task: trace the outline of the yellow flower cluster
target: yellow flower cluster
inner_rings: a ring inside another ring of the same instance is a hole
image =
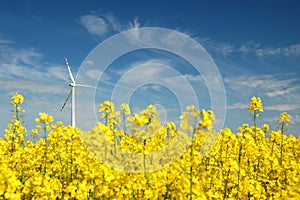
[[[249,102],[248,112],[253,112],[258,111],[263,112],[263,108],[262,101],[260,97],[254,97],[256,96],[252,97],[250,103]]]
[[[15,111],[12,115],[13,119],[6,129],[4,138],[0,138],[0,199],[66,199],[167,199],[300,199],[300,138],[285,135],[283,130],[271,130],[266,123],[261,127],[244,124],[234,134],[228,127],[217,133],[211,130],[215,118],[212,111],[198,110],[193,106],[187,107],[187,111],[182,114],[180,128],[173,122],[162,125],[155,108],[152,104],[140,112],[131,114],[129,105],[122,104],[118,112],[112,102],[107,101],[100,105],[99,111],[102,113],[103,123],[99,123],[87,133],[83,133],[79,129],[64,125],[60,122],[54,123],[53,117],[41,112],[36,120],[37,126],[42,126],[35,132],[36,136],[34,141],[25,138],[27,131],[21,121],[21,114]],[[279,123],[289,122],[288,113],[282,113],[279,118]],[[256,100],[251,110],[262,110],[262,103]],[[39,130],[44,131],[44,137],[39,136]],[[15,107],[20,105],[22,101],[16,101]]]
[[[39,115],[40,118],[36,118],[35,121],[37,123],[43,123],[48,124],[53,122],[54,121],[53,117],[48,115],[45,113],[40,112]]]
[[[201,112],[202,117],[202,121],[201,119],[200,124],[203,128],[210,130],[212,127],[213,122],[215,121],[215,117],[213,112],[210,110],[207,111],[203,110]]]
[[[12,102],[11,100],[10,104],[15,106],[19,104],[22,104],[24,102],[24,98],[21,94],[17,93],[15,93],[12,97]]]
[[[288,124],[290,121],[290,117],[288,113],[286,112],[282,112],[279,117],[278,119],[278,123],[285,123],[286,126],[288,126]]]

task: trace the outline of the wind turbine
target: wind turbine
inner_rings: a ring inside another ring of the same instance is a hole
[[[71,89],[61,109],[61,111],[63,110],[71,95],[72,95],[71,104],[71,126],[74,127],[75,127],[76,123],[75,108],[75,88],[79,86],[80,87],[85,87],[98,89],[95,87],[86,85],[78,84],[76,83],[73,75],[71,71],[70,66],[68,62],[68,60],[65,56],[65,60],[66,64],[69,74],[71,81],[73,82],[69,83],[69,85],[71,88]]]

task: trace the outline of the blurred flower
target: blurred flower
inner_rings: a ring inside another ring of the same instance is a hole
[[[285,123],[286,126],[288,126],[288,124],[290,121],[290,115],[286,112],[282,112],[279,117],[278,119],[278,123],[281,123],[279,124],[284,123]]]
[[[263,107],[262,102],[260,97],[254,97],[256,96],[252,97],[248,107],[248,112],[252,112],[257,111],[263,112]]]

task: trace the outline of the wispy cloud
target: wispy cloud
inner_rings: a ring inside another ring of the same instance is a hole
[[[131,22],[129,22],[128,30],[129,29],[134,29],[142,27],[141,26],[140,21],[139,23],[138,18],[136,18]]]
[[[158,64],[163,65],[170,66],[171,64],[169,59],[158,59],[154,58],[152,59],[142,60],[136,61],[132,63],[128,64],[129,65],[117,70],[112,69],[108,69],[113,73],[115,73],[119,75],[123,75],[133,69],[141,66],[145,66],[147,67],[149,66]],[[139,75],[146,76],[150,76],[149,74],[144,73],[142,74]]]
[[[0,56],[1,60],[0,62],[5,63],[10,63],[16,65],[24,64],[33,66],[37,63],[35,62],[38,61],[42,58],[42,54],[33,49],[21,49],[23,48],[17,49],[12,47],[8,44],[12,44],[10,43],[5,43],[1,44],[0,42]]]
[[[119,19],[111,13],[107,13],[99,16],[95,14],[89,14],[81,16],[79,19],[80,24],[84,26],[90,34],[98,37],[102,37],[109,33],[110,32],[121,32],[129,29],[133,29],[141,27],[137,17],[131,22],[130,22],[126,25],[122,25],[119,21]]]
[[[108,31],[109,30],[109,26],[104,18],[99,17],[95,15],[85,15],[81,17],[80,18],[80,22],[87,30],[87,31],[93,35],[97,36],[101,36],[105,35]]]
[[[117,31],[119,32],[123,30],[123,27],[119,21],[113,14],[109,13],[108,13],[104,15],[104,19],[105,18],[107,22],[110,26],[112,30]]]
[[[253,54],[259,57],[272,56],[299,56],[300,54],[300,44],[294,44],[289,46],[283,47],[264,47],[259,43],[251,42],[247,42],[249,43],[244,44],[238,48],[238,51],[244,53]]]
[[[249,93],[253,93],[255,92],[263,95],[267,95],[269,97],[275,97],[290,94],[300,89],[300,87],[296,85],[299,80],[295,78],[285,79],[280,79],[277,77],[273,75],[254,75],[252,76],[242,76],[230,78],[226,78],[225,81],[229,87],[231,89],[237,92],[242,93],[248,92]]]
[[[224,56],[227,56],[233,53],[251,54],[256,56],[259,57],[280,56],[284,56],[288,57],[293,56],[299,56],[300,54],[300,44],[296,43],[289,46],[280,46],[276,47],[264,46],[260,43],[254,42],[247,42],[243,44],[239,45],[235,45],[227,43],[213,41],[212,39],[208,39],[201,42],[212,52],[212,53],[217,54],[217,53]]]
[[[298,109],[300,108],[300,104],[275,104],[277,105],[265,106],[264,109],[267,110],[283,111],[288,111]]]
[[[65,94],[66,92],[66,90],[62,86],[58,84],[48,83],[42,83],[38,81],[26,80],[3,80],[5,81],[0,81],[0,86],[1,90],[12,91],[17,91],[26,92],[37,93],[50,94],[48,93],[55,94]]]
[[[5,90],[10,91],[19,90],[37,93],[51,93],[60,94],[64,91],[60,87],[59,82],[66,81],[68,80],[66,68],[63,66],[53,65],[42,61],[42,54],[33,49],[17,49],[11,46],[7,44],[0,44],[0,66],[1,64],[0,73],[0,86],[1,90]]]
[[[244,109],[248,108],[248,104],[240,103],[234,103],[236,104],[229,105],[228,104],[227,109]]]
[[[195,104],[197,105],[196,95],[197,91],[193,87],[193,81],[201,79],[196,75],[188,75],[184,74],[182,75],[175,69],[168,66],[168,60],[152,59],[141,62],[141,61],[133,63],[124,69],[117,72],[119,77],[117,81],[113,86],[114,88],[112,98],[117,104],[123,102],[127,102],[127,101],[133,93],[141,88],[140,93],[148,99],[148,100],[157,98],[153,96],[153,93],[149,93],[149,91],[156,91],[163,99],[163,101],[167,101],[167,97],[163,97],[163,93],[166,89],[178,98],[179,102],[183,103],[183,109],[188,105]],[[114,81],[114,76],[110,78]],[[196,88],[199,90],[202,88]]]
[[[192,37],[195,39],[199,42],[204,45],[207,50],[211,53],[215,55],[220,54],[218,55],[226,56],[230,55],[230,54],[238,51],[238,50],[234,45],[226,43],[217,42],[213,40],[210,38],[206,38]]]
[[[290,87],[284,88],[280,90],[280,89],[274,91],[268,92],[265,94],[269,97],[284,96],[282,95],[290,94],[294,92],[299,90],[300,88],[300,86],[294,86]]]
[[[198,75],[186,74],[181,76],[191,82],[195,82],[200,83],[203,85],[205,85],[205,83],[203,77],[200,75]]]
[[[117,70],[112,72],[124,77],[121,77],[123,86],[129,85],[134,87],[137,82],[150,82],[148,83],[164,80],[163,83],[171,85],[178,85],[175,87],[181,87],[180,82],[184,80],[190,83],[195,82],[205,87],[205,83],[202,76],[198,74],[186,74],[176,70],[173,65],[169,59],[151,59],[147,60],[135,62],[128,66],[122,69]],[[160,86],[155,86],[157,90],[163,88]],[[108,78],[113,79],[113,76]],[[174,67],[168,67],[172,65]]]
[[[2,39],[0,37],[0,44],[9,44],[14,43],[10,40]],[[1,35],[0,34],[0,36],[1,36]]]
[[[290,115],[290,124],[299,124],[300,122],[300,116],[298,115]]]

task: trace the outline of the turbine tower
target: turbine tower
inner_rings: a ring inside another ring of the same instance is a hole
[[[76,83],[73,75],[71,71],[70,66],[68,62],[68,60],[65,56],[65,60],[66,64],[69,74],[71,81],[73,82],[69,83],[69,85],[71,88],[71,89],[61,109],[61,111],[63,110],[71,95],[72,95],[71,104],[71,126],[74,127],[76,126],[75,105],[75,88],[79,86],[79,87],[83,87],[94,88],[96,89],[96,87],[86,85],[78,84]]]

